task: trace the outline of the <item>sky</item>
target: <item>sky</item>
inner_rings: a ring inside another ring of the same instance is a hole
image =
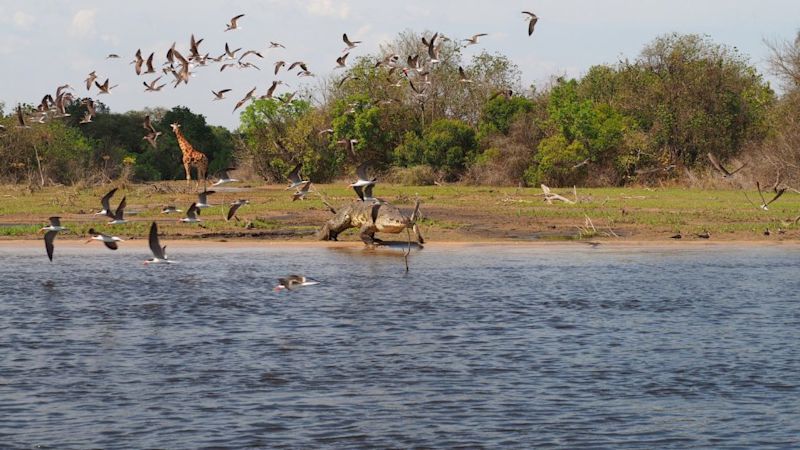
[[[204,115],[211,124],[237,128],[239,111],[232,113],[234,103],[255,86],[262,95],[275,78],[288,82],[277,93],[318,85],[323,77],[334,72],[335,59],[343,53],[342,33],[363,42],[349,57],[376,54],[381,43],[387,43],[404,30],[440,32],[452,38],[465,38],[477,33],[490,34],[465,50],[466,59],[482,51],[507,55],[521,69],[523,85],[545,85],[556,76],[580,77],[596,64],[612,64],[624,58],[635,59],[644,46],[657,37],[671,32],[704,34],[714,42],[738,48],[777,90],[779,84],[766,65],[769,51],[763,40],[792,40],[800,27],[800,0],[542,0],[536,1],[496,0],[422,1],[334,0],[120,1],[44,0],[23,2],[0,0],[0,57],[3,61],[0,81],[0,102],[4,102],[6,114],[19,102],[35,103],[62,84],[69,83],[79,96],[92,96],[107,104],[115,112],[182,105]],[[262,70],[218,70],[218,66],[199,68],[189,84],[173,89],[170,83],[159,93],[145,93],[142,82],[152,80],[155,76],[137,76],[129,63],[138,48],[146,55],[155,50],[158,65],[174,40],[179,50],[187,50],[190,34],[204,39],[200,50],[218,57],[226,44],[260,51],[265,59],[254,61]],[[274,77],[271,65],[278,60],[304,60],[318,77],[303,79],[283,72]],[[119,85],[108,95],[97,96],[97,88],[87,93],[83,81],[91,70]],[[540,18],[533,35],[529,38],[522,10],[533,11]],[[245,14],[239,22],[241,29],[224,32],[231,16]],[[232,89],[225,101],[213,101],[210,90]],[[267,49],[269,41],[282,42],[287,49]],[[110,53],[120,54],[121,59],[104,59]]]

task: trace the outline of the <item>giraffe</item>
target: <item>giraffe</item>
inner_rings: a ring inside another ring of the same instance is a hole
[[[205,188],[206,177],[208,166],[208,159],[205,154],[195,149],[188,141],[180,130],[181,125],[178,123],[173,123],[171,126],[176,136],[178,143],[183,155],[182,159],[186,174],[187,185],[191,181],[190,169],[193,165],[196,169],[198,182],[202,178]]]

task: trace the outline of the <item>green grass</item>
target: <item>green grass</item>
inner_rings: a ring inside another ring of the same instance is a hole
[[[458,233],[470,233],[475,226],[483,231],[506,228],[536,231],[555,227],[576,232],[588,216],[598,229],[629,229],[641,237],[679,231],[690,233],[705,230],[738,238],[760,236],[766,228],[800,231],[792,222],[800,213],[800,195],[787,193],[764,212],[749,202],[741,190],[706,190],[682,188],[612,188],[578,189],[579,202],[575,205],[556,202],[551,205],[543,202],[539,188],[477,187],[458,185],[432,186],[406,186],[378,184],[375,194],[410,213],[416,197],[420,198],[425,219],[421,223],[424,228],[443,238],[458,238]],[[111,187],[50,187],[32,193],[18,186],[0,186],[0,237],[33,238],[50,215],[59,215],[72,232],[67,235],[83,236],[92,227],[127,237],[145,237],[152,220],[158,220],[160,232],[166,235],[191,237],[208,233],[245,232],[249,222],[252,230],[306,231],[317,229],[330,215],[318,196],[311,194],[309,200],[292,202],[290,193],[281,186],[261,186],[257,182],[249,192],[218,192],[209,198],[215,206],[202,211],[203,228],[176,222],[182,214],[168,216],[159,213],[162,205],[173,204],[184,210],[197,198],[184,182],[165,182],[157,189],[150,185],[135,185],[120,189],[112,201],[113,208],[125,194],[128,204],[129,223],[113,227],[105,225],[106,219],[91,215],[100,208],[99,199]],[[355,199],[353,191],[343,183],[332,185],[315,185],[335,208]],[[249,199],[251,203],[239,210],[240,221],[225,222],[223,215],[229,202],[239,198]],[[552,189],[568,198],[573,199],[572,189]],[[753,189],[746,193],[754,202],[758,193]]]

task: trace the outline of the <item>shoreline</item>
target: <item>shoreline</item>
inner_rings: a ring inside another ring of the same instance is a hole
[[[725,240],[711,241],[695,239],[662,241],[650,240],[576,240],[572,241],[558,240],[486,240],[464,241],[427,241],[422,248],[437,249],[452,249],[481,247],[516,248],[568,248],[597,247],[607,249],[670,249],[717,248],[800,247],[800,242],[793,240],[764,241],[760,240]],[[321,248],[361,249],[367,247],[359,240],[346,241],[270,240],[258,240],[238,238],[221,240],[217,239],[173,239],[162,237],[162,244],[172,243],[185,248]],[[42,243],[41,239],[0,239],[0,249],[41,247]],[[83,248],[87,246],[102,248],[102,244],[96,243],[87,244],[83,239],[58,239],[56,245],[63,248]],[[124,242],[123,246],[146,249],[148,245],[147,239],[131,239]],[[395,249],[406,243],[403,241],[390,241]]]

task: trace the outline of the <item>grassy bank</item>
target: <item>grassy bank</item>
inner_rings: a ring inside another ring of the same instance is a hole
[[[621,188],[577,189],[578,203],[544,203],[540,189],[521,188],[472,187],[456,185],[413,187],[380,184],[375,194],[409,211],[417,195],[422,200],[423,232],[429,240],[450,240],[619,239],[661,240],[680,231],[685,238],[694,239],[693,234],[708,231],[714,240],[800,239],[800,227],[793,222],[800,213],[800,195],[788,192],[765,211],[752,204],[759,198],[757,191],[666,188]],[[309,200],[292,202],[290,193],[280,186],[257,183],[235,183],[209,197],[214,207],[202,211],[203,228],[176,222],[181,215],[160,214],[162,205],[175,205],[184,211],[196,198],[193,187],[179,181],[126,186],[120,189],[112,200],[114,209],[123,196],[127,196],[128,224],[111,227],[104,223],[108,220],[92,214],[100,209],[99,198],[112,187],[52,187],[32,192],[20,186],[0,186],[0,239],[34,239],[49,216],[58,215],[71,231],[59,238],[83,238],[90,227],[128,237],[145,238],[151,220],[158,220],[161,233],[171,238],[183,237],[216,239],[247,238],[314,240],[313,234],[331,214],[316,195],[310,195]],[[348,187],[340,185],[316,185],[334,207],[340,207],[356,197]],[[240,221],[225,222],[223,215],[229,203],[240,197],[252,202],[239,210]],[[553,189],[557,193],[574,200],[572,189]],[[358,239],[354,229],[342,239]]]

